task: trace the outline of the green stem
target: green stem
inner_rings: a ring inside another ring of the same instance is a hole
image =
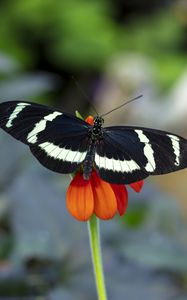
[[[102,261],[101,249],[100,242],[100,236],[99,221],[98,219],[94,214],[88,222],[88,228],[89,232],[90,244],[92,256],[92,260],[95,278],[96,285],[98,296],[98,300],[107,300],[104,277]]]

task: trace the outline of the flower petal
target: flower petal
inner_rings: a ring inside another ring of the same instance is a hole
[[[128,202],[128,193],[126,188],[125,185],[111,184],[111,186],[115,194],[117,202],[117,205],[118,211],[121,217],[124,214],[127,208]]]
[[[130,184],[131,188],[136,192],[140,192],[144,184],[144,180],[141,180]]]
[[[94,202],[92,188],[91,184],[89,180],[84,180],[82,175],[81,173],[77,173],[71,182],[68,188],[66,198],[67,208],[71,215],[80,221],[87,221],[91,216],[93,212],[94,204]]]
[[[94,120],[93,116],[89,115],[91,116],[88,116],[85,120],[88,124],[93,125],[94,124]]]
[[[93,171],[91,177],[91,182],[93,191],[94,199],[94,211],[95,215],[101,219],[106,220],[113,218],[117,211],[117,201],[114,193],[109,183],[106,182],[99,178],[99,177],[96,172],[97,171]]]

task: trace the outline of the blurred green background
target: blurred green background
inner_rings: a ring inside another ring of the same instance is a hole
[[[143,94],[144,98],[117,111],[106,118],[106,124],[135,124],[169,130],[187,137],[187,0],[174,1],[122,0],[113,1],[105,0],[71,0],[67,1],[33,0],[8,0],[0,2],[0,98],[2,102],[8,100],[24,100],[47,104],[71,113],[78,109],[80,113],[86,117],[88,113],[93,113],[90,104],[75,86],[72,75],[76,78],[99,112],[103,113],[136,95]],[[43,168],[29,153],[29,149],[1,131],[0,136],[0,299],[10,299],[89,300],[96,299],[96,295],[92,271],[86,224],[78,223],[69,216],[65,207],[65,193],[70,177],[53,173]],[[105,272],[109,299],[148,300],[187,300],[187,172],[184,170],[177,173],[146,180],[143,190],[139,195],[129,190],[129,207],[124,217],[101,223]]]

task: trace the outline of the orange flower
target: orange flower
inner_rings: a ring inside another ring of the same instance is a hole
[[[77,173],[71,182],[68,188],[67,193],[67,206],[68,210],[73,217],[80,221],[87,221],[94,214],[99,218],[105,220],[112,219],[118,211],[121,217],[125,212],[127,207],[128,201],[128,194],[125,185],[111,184],[107,182],[102,180],[97,174],[97,173],[94,169],[89,180],[85,180],[82,173]],[[130,185],[136,192],[140,191],[144,181],[140,181]]]
[[[67,191],[67,206],[68,210],[73,217],[80,221],[88,221],[93,213],[99,218],[105,220],[111,219],[115,216],[117,212],[122,216],[125,212],[127,208],[128,200],[128,193],[125,185],[111,184],[103,180],[98,176],[96,171],[93,169],[89,180],[85,180],[82,173],[78,172],[73,179],[70,184]],[[143,180],[130,184],[131,188],[138,192],[140,191],[143,185]],[[93,125],[93,117],[89,116],[86,120],[89,124]]]

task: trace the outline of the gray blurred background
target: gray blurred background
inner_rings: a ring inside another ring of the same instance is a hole
[[[96,107],[99,113],[104,113],[132,97],[143,93],[143,99],[130,104],[106,117],[105,123],[115,125],[124,124],[146,126],[171,131],[187,138],[187,0],[174,1],[122,0],[71,0],[67,1],[21,0],[0,1],[0,101],[13,100],[24,100],[47,104],[71,113],[77,110],[85,117],[93,111],[85,97],[78,91],[72,79],[72,75],[77,78],[83,89]],[[95,300],[96,294],[91,263],[86,223],[78,223],[67,213],[65,205],[65,192],[70,181],[69,177],[53,173],[42,167],[31,154],[28,148],[1,131],[0,136],[0,299]],[[147,179],[142,192],[137,194],[129,189],[129,204],[127,212],[124,217],[101,223],[104,263],[109,300],[183,300],[187,299],[187,171],[184,170],[173,174]]]

